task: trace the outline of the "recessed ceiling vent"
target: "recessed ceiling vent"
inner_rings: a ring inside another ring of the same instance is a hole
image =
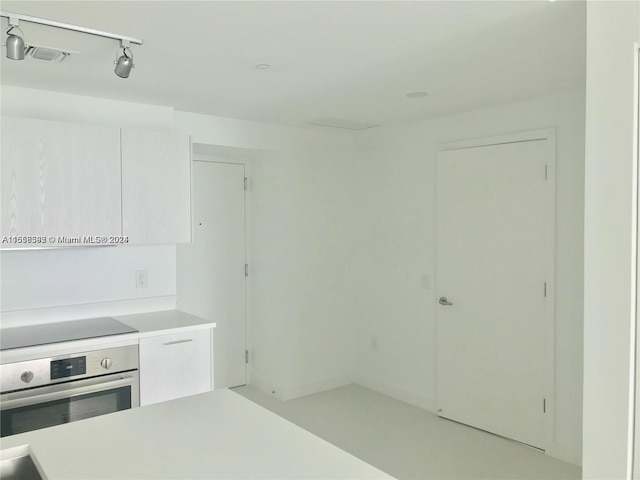
[[[29,45],[25,47],[25,56],[38,60],[54,63],[59,63],[72,54],[78,52],[64,51],[56,48],[34,45]]]
[[[354,130],[362,130],[370,128],[377,127],[377,124],[353,120],[344,119],[336,118],[322,118],[311,121],[310,124],[315,125],[336,128]]]

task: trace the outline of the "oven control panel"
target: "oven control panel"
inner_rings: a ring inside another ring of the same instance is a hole
[[[82,356],[67,359],[55,360],[50,362],[50,379],[53,380],[61,378],[70,377],[77,375],[82,375],[86,373],[86,356]]]
[[[3,364],[0,370],[0,394],[18,390],[107,374],[136,370],[138,369],[138,344],[71,354],[7,364]]]

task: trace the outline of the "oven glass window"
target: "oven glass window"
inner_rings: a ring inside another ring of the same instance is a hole
[[[75,421],[131,408],[131,385],[118,388],[42,403],[2,411],[0,427],[2,437],[26,432],[38,429]]]

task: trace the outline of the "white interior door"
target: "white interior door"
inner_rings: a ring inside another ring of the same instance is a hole
[[[548,305],[551,295],[552,279],[548,278],[551,245],[548,240],[550,232],[549,181],[554,159],[554,139],[531,140],[443,151],[438,154],[437,201],[437,401],[439,415],[540,448],[545,446],[544,411],[546,407],[545,393],[548,383]],[[451,305],[442,304],[444,296]]]
[[[214,388],[225,388],[246,384],[246,366],[245,359],[246,337],[245,300],[245,217],[244,165],[201,161],[194,161],[192,170],[193,180],[193,243],[177,245],[177,309],[217,322],[217,326],[214,330]]]

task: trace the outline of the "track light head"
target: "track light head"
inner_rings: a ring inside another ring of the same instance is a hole
[[[12,24],[6,32],[8,36],[6,42],[6,57],[13,60],[23,60],[25,57],[25,49],[24,40],[21,36],[11,33],[13,29],[17,29],[22,34],[20,30],[17,26]]]
[[[123,42],[122,47],[122,54],[115,62],[116,66],[114,70],[116,75],[122,78],[128,78],[130,74],[131,70],[134,66],[133,61],[133,57],[130,50],[128,46]],[[127,55],[127,49],[130,52]]]

